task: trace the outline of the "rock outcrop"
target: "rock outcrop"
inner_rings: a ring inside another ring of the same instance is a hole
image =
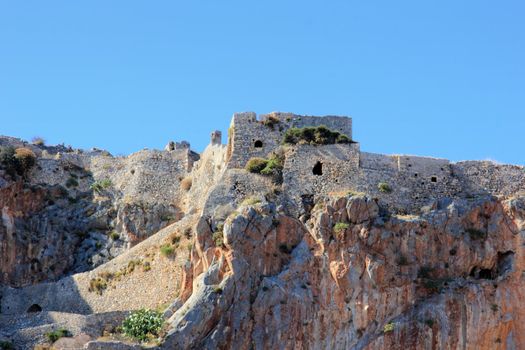
[[[209,239],[212,233],[201,224],[188,276],[196,276],[184,284],[192,291],[182,290],[181,297],[186,299],[170,319],[171,330],[162,348],[309,349],[404,349],[463,348],[470,349],[521,348],[525,346],[523,312],[520,303],[523,297],[523,246],[525,218],[525,198],[501,199],[486,199],[437,203],[433,209],[420,216],[390,216],[373,200],[364,196],[349,196],[317,204],[308,222],[304,223],[277,212],[274,205],[267,203],[241,208],[224,223],[224,247],[214,246]]]

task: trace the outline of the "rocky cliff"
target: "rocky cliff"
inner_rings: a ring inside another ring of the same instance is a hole
[[[525,346],[523,323],[523,247],[525,216],[525,197],[503,199],[491,198],[440,203],[420,216],[397,216],[381,209],[374,200],[362,195],[349,195],[316,204],[308,221],[304,223],[278,212],[274,204],[265,202],[252,206],[243,206],[224,223],[224,246],[216,247],[209,243],[210,232],[203,224],[197,234],[196,247],[188,274],[193,276],[180,296],[187,299],[169,320],[172,327],[163,348],[306,349],[519,349]]]
[[[123,158],[97,150],[87,152],[61,147],[36,146],[11,138],[0,138],[0,146],[31,148],[36,157],[34,166],[21,176],[0,169],[0,338],[20,349],[31,349],[36,344],[51,347],[44,334],[64,326],[74,336],[53,344],[58,349],[139,349],[139,345],[119,334],[119,326],[129,311],[145,308],[162,310],[166,325],[156,339],[144,347],[165,349],[525,349],[524,291],[525,201],[525,170],[521,167],[479,162],[457,163],[397,156],[388,157],[360,153],[356,145],[299,145],[283,149],[279,176],[267,176],[231,166],[232,147],[221,144],[215,132],[210,145],[198,156],[184,143],[171,143],[165,151],[144,150]],[[312,172],[311,161],[325,167],[320,173]]]

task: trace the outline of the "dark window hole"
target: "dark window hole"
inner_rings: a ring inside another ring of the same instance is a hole
[[[34,304],[32,305],[28,308],[27,313],[35,313],[40,312],[42,311],[42,307],[41,306],[37,304]]]
[[[319,176],[323,174],[322,163],[319,161],[318,161],[313,168],[312,172],[314,173],[312,174]]]

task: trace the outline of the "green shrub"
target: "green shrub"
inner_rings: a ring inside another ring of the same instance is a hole
[[[66,182],[66,184],[65,184],[67,188],[76,187],[80,184],[78,182],[74,177],[70,177]]]
[[[394,331],[395,329],[395,323],[391,322],[391,323],[386,324],[383,329],[384,333],[389,333]]]
[[[9,341],[3,340],[4,341],[0,341],[0,350],[13,350],[15,349],[13,343]]]
[[[270,154],[268,159],[255,157],[250,159],[247,163],[245,169],[250,172],[267,176],[273,176],[273,181],[278,184],[282,183],[282,172],[284,164],[284,153],[280,150],[279,150]]]
[[[339,222],[335,224],[333,228],[334,232],[339,235],[345,232],[350,226],[348,223],[340,222]]]
[[[61,328],[57,330],[51,332],[45,333],[45,335],[49,342],[53,343],[57,341],[59,339],[65,337],[71,337],[71,333],[66,329]]]
[[[96,181],[92,184],[91,184],[90,188],[94,191],[98,193],[101,193],[102,191],[111,187],[112,183],[110,179],[102,179],[104,180]]]
[[[116,231],[112,231],[110,234],[110,238],[114,241],[118,240],[120,237],[120,236]]]
[[[131,313],[122,323],[122,330],[125,335],[140,341],[145,341],[152,337],[158,336],[159,332],[163,326],[164,320],[161,312],[147,309],[142,309]]]
[[[330,130],[325,126],[321,126],[315,127],[291,128],[285,132],[282,143],[285,144],[306,144],[317,145],[353,143],[353,141],[347,136],[339,132]]]
[[[218,231],[213,233],[212,238],[214,242],[217,247],[222,247],[224,242],[224,240],[223,231]]]
[[[282,180],[282,172],[284,164],[284,153],[279,151],[278,151],[271,154],[267,161],[266,165],[260,172],[260,174],[269,176],[273,176],[278,182]]]
[[[491,305],[491,309],[493,312],[497,312],[499,310],[499,306],[497,304],[493,304]]]
[[[263,158],[259,158],[255,157],[256,158],[251,158],[247,163],[245,167],[245,169],[249,172],[253,173],[260,174],[263,169],[265,169],[268,163],[268,160]]]
[[[245,206],[254,205],[260,203],[261,201],[258,197],[254,196],[251,196],[243,200],[244,201],[240,204],[243,206]]]
[[[172,245],[168,244],[165,244],[161,246],[160,249],[161,254],[167,257],[172,256],[174,253],[174,249]]]
[[[378,184],[378,190],[382,193],[391,193],[392,191],[392,190],[389,184],[385,183],[386,182],[382,182]]]

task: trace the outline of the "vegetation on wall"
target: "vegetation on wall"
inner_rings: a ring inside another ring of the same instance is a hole
[[[348,136],[336,131],[331,130],[325,126],[321,125],[316,127],[290,128],[285,132],[282,143],[285,144],[307,144],[316,145],[339,144],[343,144],[354,143]]]
[[[246,170],[252,173],[261,174],[261,172],[266,166],[268,162],[268,160],[264,158],[256,157],[250,159],[247,163],[245,167]]]
[[[70,332],[66,329],[61,328],[56,330],[45,334],[45,335],[49,342],[53,343],[57,341],[59,339],[65,337],[71,337],[71,332]]]
[[[265,120],[262,121],[262,124],[272,129],[274,128],[274,126],[280,123],[280,119],[276,116],[272,115],[268,115]]]
[[[385,183],[386,182],[382,182],[378,184],[378,190],[382,193],[391,193],[392,191],[392,190],[389,184]]]
[[[277,150],[276,152],[272,152],[267,159],[265,158],[254,157],[249,160],[244,168],[249,172],[273,177],[274,183],[282,183],[282,172],[284,164],[284,152],[281,150]]]
[[[102,179],[104,180],[96,181],[92,184],[91,184],[90,188],[94,191],[98,193],[100,193],[105,190],[111,187],[112,183],[110,179]]]

